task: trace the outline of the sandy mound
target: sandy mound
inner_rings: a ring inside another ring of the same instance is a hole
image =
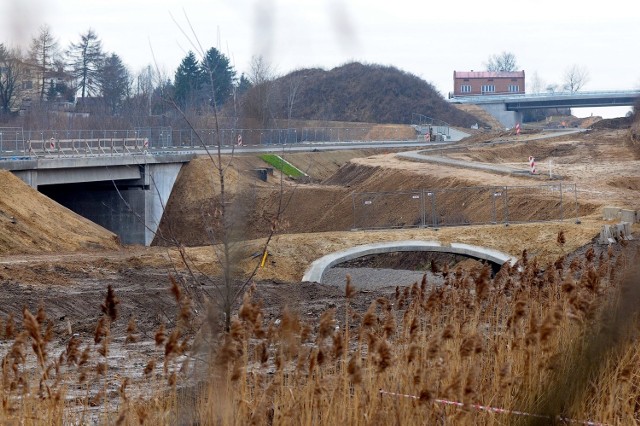
[[[8,171],[0,170],[0,225],[0,254],[9,254],[110,249],[117,249],[119,246],[116,235],[112,233],[51,200],[27,185],[21,180]]]

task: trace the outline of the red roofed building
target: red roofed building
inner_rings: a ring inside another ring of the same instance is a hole
[[[473,71],[454,71],[453,75],[454,79],[454,89],[453,96],[488,95],[521,94],[525,93],[525,71],[505,72],[497,72],[483,71],[479,72]]]

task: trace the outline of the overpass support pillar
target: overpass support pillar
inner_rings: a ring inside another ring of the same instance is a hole
[[[13,171],[12,173],[19,178],[28,185],[37,190],[38,184],[38,170],[19,170],[17,171]]]
[[[506,110],[506,105],[503,103],[498,103],[494,104],[480,104],[478,105],[494,117],[506,128],[514,128],[517,123],[522,123],[522,113],[519,111],[510,111]]]
[[[183,163],[170,163],[168,164],[147,164],[144,171],[145,203],[145,210],[144,214],[145,228],[144,243],[147,247],[152,243],[156,233],[173,187]]]

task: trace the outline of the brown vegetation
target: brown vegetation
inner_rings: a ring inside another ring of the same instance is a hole
[[[0,419],[5,423],[27,420],[31,424],[80,422],[130,424],[174,424],[178,420],[208,424],[390,424],[433,424],[441,422],[471,425],[524,422],[547,424],[565,419],[623,424],[638,422],[636,401],[640,396],[636,368],[640,353],[636,331],[640,298],[637,290],[639,246],[627,243],[604,250],[591,246],[577,256],[562,257],[544,266],[525,251],[516,267],[504,266],[493,279],[486,268],[470,271],[441,269],[444,285],[436,288],[424,280],[384,296],[361,294],[348,277],[344,300],[314,319],[303,319],[295,306],[284,307],[275,317],[266,310],[255,287],[246,294],[228,332],[221,331],[210,317],[197,335],[188,292],[172,279],[170,290],[175,302],[176,320],[171,326],[159,325],[152,338],[158,350],[124,377],[112,375],[112,324],[118,322],[118,297],[109,289],[103,303],[104,316],[98,320],[93,336],[69,336],[62,350],[49,349],[58,338],[43,307],[35,315],[25,309],[21,321],[13,317],[2,318],[2,336],[7,343],[3,358]],[[135,324],[130,319],[126,336],[135,336]],[[558,233],[557,244],[563,245],[564,236]],[[529,417],[513,413],[522,412],[541,416]],[[502,412],[480,406],[513,411]]]

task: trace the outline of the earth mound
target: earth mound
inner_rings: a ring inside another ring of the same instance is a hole
[[[478,122],[477,118],[456,108],[447,102],[434,86],[419,77],[391,66],[353,62],[327,71],[319,68],[297,70],[273,81],[269,89],[269,110],[274,118],[360,122],[411,124],[414,119],[413,114],[419,114],[447,122],[453,126],[469,127]],[[244,115],[254,117],[263,113],[264,85],[259,85],[248,90],[242,101]]]
[[[120,246],[116,235],[60,205],[32,188],[8,171],[0,170],[0,225],[0,254],[13,254],[32,253],[116,249]]]

